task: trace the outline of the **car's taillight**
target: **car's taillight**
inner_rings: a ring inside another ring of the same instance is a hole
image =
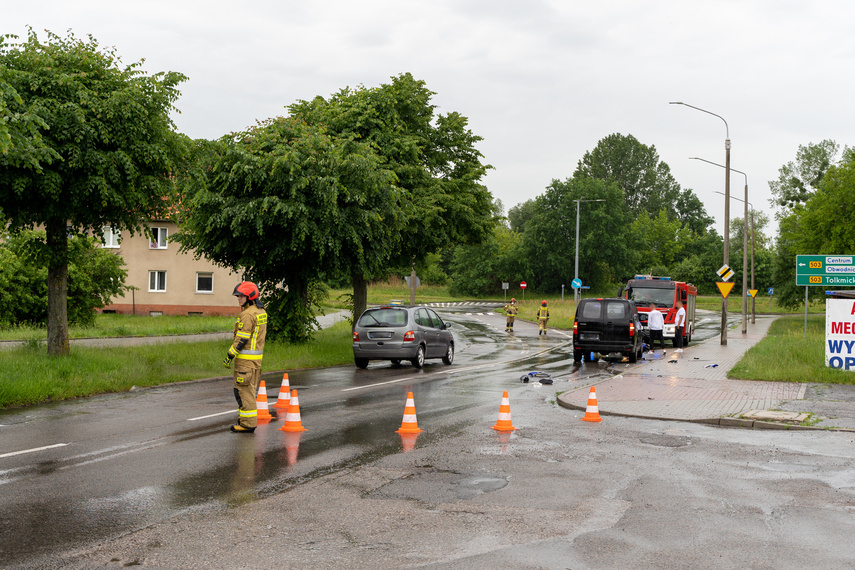
[[[573,326],[573,333],[574,335],[578,334],[578,324],[575,320]]]
[[[629,336],[634,336],[635,330],[635,326],[633,322],[630,322],[629,325]]]
[[[353,342],[359,342],[359,336],[358,332],[354,331],[353,334]]]
[[[406,342],[415,340],[415,335],[414,331],[409,331],[404,334],[404,336],[403,340]]]

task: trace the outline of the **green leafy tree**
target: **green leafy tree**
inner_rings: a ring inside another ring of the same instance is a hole
[[[508,217],[510,228],[515,231],[522,233],[524,233],[528,222],[536,213],[536,203],[534,199],[530,199],[511,208],[508,213]]]
[[[687,229],[682,228],[680,223],[677,219],[672,220],[668,218],[667,211],[663,208],[656,217],[651,217],[647,212],[643,212],[633,221],[631,226],[633,234],[637,235],[637,242],[641,256],[640,262],[643,268],[658,266],[670,267],[678,258],[691,232]]]
[[[585,284],[597,289],[625,278],[633,272],[638,260],[638,254],[631,237],[632,212],[620,206],[624,203],[623,191],[616,183],[587,177],[576,177],[563,181],[553,180],[545,192],[535,200],[535,214],[527,223],[523,238],[531,274],[527,280],[534,290],[541,292],[558,292],[563,284],[567,285],[574,279],[576,235],[576,199],[590,200],[601,199],[605,202],[581,202],[579,253],[579,276]]]
[[[41,324],[46,323],[48,308],[47,265],[44,250],[40,245],[44,242],[45,231],[25,230],[11,235],[3,234],[0,249],[0,322],[7,326],[19,324]],[[94,324],[95,309],[107,305],[112,297],[123,294],[125,290],[124,284],[127,273],[121,257],[101,247],[98,239],[81,236],[76,236],[69,240],[68,317],[70,323],[84,326]]]
[[[805,202],[818,188],[823,177],[830,167],[836,162],[840,149],[837,142],[827,139],[815,144],[799,145],[796,155],[796,159],[787,163],[780,168],[778,179],[768,183],[773,196],[773,202],[780,207],[791,209],[796,205]]]
[[[391,235],[384,239],[375,240],[376,246],[386,249],[375,256],[377,263],[372,265],[352,264],[348,271],[354,285],[354,308],[357,313],[366,307],[368,279],[380,277],[392,267],[416,266],[428,255],[451,245],[481,242],[492,229],[495,213],[491,195],[481,181],[489,166],[482,163],[476,144],[482,139],[469,129],[467,118],[455,112],[437,114],[431,99],[435,94],[408,72],[392,78],[391,82],[372,88],[345,88],[327,99],[317,97],[311,101],[301,101],[288,107],[292,117],[323,129],[332,136],[360,142],[377,152],[383,166],[394,173],[398,191],[394,216],[384,217]]]
[[[500,294],[502,282],[518,282],[527,278],[530,273],[528,260],[524,254],[522,235],[517,232],[510,230],[502,224],[496,224],[490,236],[480,244],[456,246],[451,266],[453,281],[451,291],[456,295],[486,296]]]
[[[697,286],[701,294],[708,295],[719,294],[715,282],[719,280],[716,271],[721,266],[723,249],[723,239],[713,229],[701,235],[691,234],[684,245],[681,255],[670,267],[670,275],[674,280],[689,282]]]
[[[574,176],[600,179],[617,183],[623,189],[626,205],[634,215],[644,211],[656,214],[663,207],[667,209],[670,217],[676,217],[676,203],[680,193],[680,186],[673,177],[667,164],[661,162],[655,147],[642,144],[633,136],[616,133],[607,136],[599,141],[593,150],[586,152],[578,164]]]
[[[827,254],[855,254],[855,223],[853,223],[852,206],[855,202],[855,159],[850,162],[830,167],[820,183],[820,188],[807,200],[801,221],[806,231],[801,235],[800,248],[804,253]]]
[[[779,218],[779,228],[774,251],[773,276],[777,301],[784,306],[795,307],[804,301],[804,289],[795,285],[795,266],[796,254],[846,254],[855,251],[855,233],[849,212],[855,195],[855,154],[850,149],[846,149],[841,160],[823,171],[824,159],[816,158],[823,156],[832,160],[838,146],[831,141],[824,141],[819,145],[800,146],[800,154],[796,164],[792,163],[781,168],[781,172],[796,172],[807,173],[806,178],[813,176],[811,186],[804,185],[805,191],[801,192],[795,182],[791,186],[792,193],[779,195],[788,197],[787,208]],[[808,294],[811,299],[823,298],[825,292],[817,287],[808,287]]]
[[[109,225],[119,230],[141,231],[147,218],[164,214],[174,187],[170,177],[184,153],[184,139],[176,133],[169,115],[179,94],[177,87],[186,77],[174,72],[145,75],[139,63],[124,66],[113,49],[102,49],[93,37],[81,41],[70,34],[65,38],[49,33],[43,44],[32,30],[24,42],[0,45],[0,68],[3,80],[18,96],[4,102],[11,112],[37,117],[27,130],[32,146],[14,144],[13,151],[0,156],[0,206],[12,230],[42,226],[47,231],[41,244],[47,255],[48,316],[48,353],[67,354],[69,233],[100,235],[102,226]]]
[[[270,119],[248,130],[225,137],[218,151],[200,146],[206,168],[197,168],[188,181],[189,211],[177,238],[184,251],[191,250],[221,265],[242,272],[259,285],[269,303],[270,337],[299,342],[308,339],[314,319],[312,309],[319,301],[321,276],[374,271],[389,258],[388,244],[395,242],[397,192],[392,172],[382,167],[380,158],[371,147],[343,137],[331,137],[322,127],[309,125],[296,118]]]

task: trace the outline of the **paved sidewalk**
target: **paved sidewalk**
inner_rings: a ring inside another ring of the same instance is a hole
[[[786,427],[779,423],[742,419],[742,415],[753,410],[784,410],[815,413],[819,418],[818,428],[855,428],[855,386],[836,386],[834,398],[822,397],[821,389],[802,383],[749,381],[727,379],[727,374],[751,347],[764,337],[775,317],[758,317],[753,325],[749,323],[746,336],[738,328],[728,331],[728,345],[722,346],[718,336],[700,344],[689,346],[680,354],[672,348],[645,353],[645,360],[623,374],[595,383],[599,413],[665,420],[677,420],[748,427],[779,428]],[[560,394],[557,403],[568,408],[582,410],[586,408],[590,383]],[[852,397],[852,402],[840,401],[841,391]]]

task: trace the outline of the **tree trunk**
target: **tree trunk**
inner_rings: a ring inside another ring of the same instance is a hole
[[[68,243],[66,225],[65,221],[53,219],[46,224],[47,243],[49,251],[48,275],[47,354],[56,356],[69,354],[67,301],[68,257]]]
[[[367,291],[368,281],[361,275],[354,274],[352,277],[353,291],[353,329],[359,317],[367,308]]]

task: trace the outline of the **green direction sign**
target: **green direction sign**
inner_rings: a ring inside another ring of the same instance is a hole
[[[796,286],[855,286],[855,255],[796,255]]]

